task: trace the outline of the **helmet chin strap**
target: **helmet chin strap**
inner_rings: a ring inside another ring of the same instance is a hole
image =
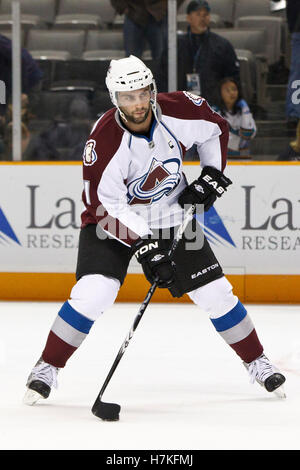
[[[123,121],[127,122],[127,120],[125,115],[121,110],[118,105],[116,106],[121,117]]]
[[[155,80],[153,78],[153,81],[151,85],[150,84],[150,88],[152,84],[152,89],[151,93],[153,96],[154,97],[150,98],[150,102],[152,107],[152,110],[154,114],[156,121],[158,121],[157,112],[157,105],[156,107],[157,99],[157,89]]]

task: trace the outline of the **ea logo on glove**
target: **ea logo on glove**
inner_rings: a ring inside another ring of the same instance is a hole
[[[203,180],[207,182],[209,185],[213,186],[214,189],[221,195],[225,192],[224,188],[222,186],[218,186],[218,185],[217,181],[213,180],[212,177],[207,174],[208,175],[203,176]]]

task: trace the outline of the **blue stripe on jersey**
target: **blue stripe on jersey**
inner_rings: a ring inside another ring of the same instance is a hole
[[[149,137],[148,137],[145,135],[132,132],[132,135],[139,138],[143,138],[150,142],[153,140],[153,135],[155,127],[157,123],[156,119],[154,119],[152,123],[149,135]],[[131,144],[131,139],[130,142],[129,149]],[[132,136],[131,137],[132,139]]]
[[[239,323],[246,317],[247,313],[247,311],[243,305],[239,300],[237,304],[234,308],[224,315],[218,318],[213,319],[213,317],[211,320],[215,328],[218,332],[221,332],[229,329],[233,327]]]
[[[72,308],[70,304],[66,301],[61,308],[58,314],[64,321],[80,332],[88,334],[94,322],[85,317]]]

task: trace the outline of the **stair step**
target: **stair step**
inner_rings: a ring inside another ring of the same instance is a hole
[[[290,143],[291,139],[290,137],[276,137],[278,136],[266,137],[257,136],[250,142],[250,151],[252,155],[260,154],[261,155],[275,155],[278,157],[280,153],[284,151]]]
[[[293,138],[295,135],[295,129],[290,129],[288,128],[285,120],[256,120],[257,132],[257,137],[270,137],[274,136],[274,134],[278,137],[286,137]]]
[[[285,101],[287,89],[287,85],[279,84],[273,84],[271,85],[267,85],[266,88],[266,94],[268,98],[269,98],[273,101]]]
[[[253,111],[254,118],[258,120],[277,121],[281,121],[286,120],[286,111],[285,109],[286,105],[284,100],[273,101],[269,99],[269,100],[263,107],[254,105],[250,106],[252,113]]]

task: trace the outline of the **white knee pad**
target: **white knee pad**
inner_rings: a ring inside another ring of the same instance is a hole
[[[224,277],[213,281],[208,284],[198,288],[188,293],[189,296],[193,302],[209,314],[210,318],[217,318],[225,314],[235,307],[239,299],[232,293],[232,286],[228,280]]]
[[[98,274],[84,276],[75,284],[71,292],[69,303],[75,310],[94,322],[102,313],[113,305],[117,296],[120,286],[120,281]]]

